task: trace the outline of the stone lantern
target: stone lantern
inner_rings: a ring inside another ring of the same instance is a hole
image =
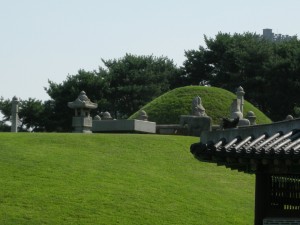
[[[91,133],[92,123],[92,118],[90,115],[90,110],[93,109],[97,108],[99,106],[95,103],[91,102],[84,91],[81,91],[80,95],[78,97],[75,101],[71,102],[68,102],[68,107],[74,109],[75,111],[75,115],[72,119],[72,125],[74,128],[74,133]]]

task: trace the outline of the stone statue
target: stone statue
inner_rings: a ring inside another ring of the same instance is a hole
[[[107,111],[105,112],[103,112],[102,115],[102,119],[105,120],[113,120],[113,118],[112,118],[110,113]]]
[[[98,115],[96,115],[93,120],[100,121],[101,119],[102,118]]]
[[[192,102],[192,115],[197,116],[205,117],[207,116],[205,112],[205,108],[202,106],[202,102],[200,97],[198,96],[194,98]]]
[[[148,120],[148,116],[146,112],[143,110],[142,109],[139,113],[139,115],[138,119],[141,120],[147,121]]]
[[[202,105],[201,97],[197,96],[192,101],[191,111],[191,115],[180,115],[180,120],[179,124],[181,129],[186,130],[185,132],[189,135],[193,136],[197,136],[199,137],[203,131],[211,131],[212,125],[212,119],[206,114],[205,109]]]

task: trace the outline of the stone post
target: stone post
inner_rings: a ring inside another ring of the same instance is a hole
[[[238,87],[236,92],[237,98],[240,103],[240,111],[243,115],[243,113],[244,97],[245,93],[243,88],[241,87],[242,86]]]
[[[255,112],[249,111],[246,116],[246,118],[250,121],[250,125],[256,125],[256,117],[254,113]]]
[[[11,119],[11,132],[18,132],[18,123],[19,119],[18,114],[19,106],[18,108],[19,101],[17,97],[15,95],[12,100],[12,105],[11,114],[12,112]]]

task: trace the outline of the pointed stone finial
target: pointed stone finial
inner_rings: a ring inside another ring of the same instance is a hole
[[[239,86],[236,91],[236,95],[239,96],[244,96],[245,94],[244,89],[240,86]]]
[[[246,117],[250,122],[250,125],[256,125],[256,116],[254,112],[252,111],[248,111]]]

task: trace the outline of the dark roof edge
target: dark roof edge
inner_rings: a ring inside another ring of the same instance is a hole
[[[211,141],[215,143],[221,139],[221,138],[225,138],[227,140],[231,140],[239,136],[243,139],[247,137],[252,135],[256,138],[263,134],[267,133],[270,136],[280,131],[284,133],[296,129],[300,129],[300,117],[299,119],[295,119],[291,120],[276,122],[269,124],[265,124],[252,126],[248,126],[229,129],[222,130],[206,131],[202,132],[201,135],[201,140],[200,138],[201,143],[206,144]]]

